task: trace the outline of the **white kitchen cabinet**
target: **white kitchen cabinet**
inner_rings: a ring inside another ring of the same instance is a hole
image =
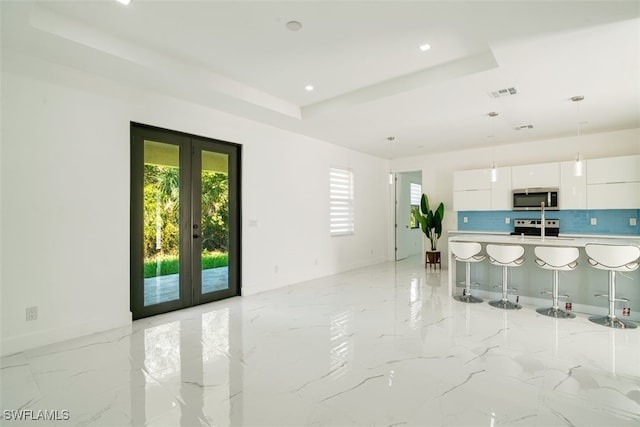
[[[491,209],[491,173],[490,169],[480,169],[476,170],[459,171],[454,173],[454,180],[453,184],[454,190],[453,209],[456,211],[478,211]]]
[[[515,189],[542,188],[559,188],[560,184],[560,163],[546,163],[544,164],[540,164],[516,166],[512,166],[512,188]]]
[[[576,161],[567,161],[560,164],[560,175],[559,198],[559,209],[587,209],[587,169],[586,162],[582,161],[582,172],[581,176],[576,176]]]
[[[481,190],[489,190],[491,187],[491,174],[490,169],[480,169],[474,170],[458,171],[454,173],[454,178],[453,187],[454,191]]]
[[[587,184],[623,183],[626,182],[640,182],[640,155],[634,155],[630,156],[617,157],[594,159],[590,159],[586,161],[588,167],[587,180]]]
[[[453,206],[454,211],[483,211],[491,209],[491,190],[488,189],[484,190],[454,191]]]
[[[640,209],[640,155],[595,159],[587,160],[587,208],[592,209]]]
[[[503,167],[496,170],[496,182],[491,182],[491,168],[465,171],[459,171],[454,173],[454,211],[511,210],[511,167]]]
[[[619,183],[597,184],[587,185],[587,203],[588,209],[640,209],[640,182],[632,182],[628,183]]]
[[[502,167],[496,169],[496,181],[491,183],[491,210],[512,210],[512,186],[511,167]]]

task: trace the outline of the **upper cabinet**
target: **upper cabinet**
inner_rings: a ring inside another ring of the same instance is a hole
[[[559,210],[576,209],[640,209],[640,155],[627,156],[586,160],[583,164],[581,176],[576,176],[576,161],[497,168],[496,181],[492,182],[491,169],[485,169],[454,172],[454,211],[493,210],[512,210],[511,199],[513,190],[540,188],[559,188]]]
[[[640,155],[587,160],[588,173],[587,178],[587,209],[640,209]]]
[[[588,167],[587,184],[601,184],[612,183],[635,182],[640,182],[640,155],[634,155],[630,156],[594,159],[586,160]]]
[[[483,190],[489,190],[491,187],[491,173],[490,169],[481,169],[477,170],[458,171],[454,173],[454,178],[453,187],[454,191]]]
[[[454,172],[454,186],[453,209],[456,211],[475,211],[498,210],[511,210],[511,167],[496,168],[496,181],[492,182],[492,173],[491,169],[486,169],[463,171]]]
[[[468,211],[489,210],[491,201],[490,189],[491,185],[490,181],[491,177],[489,168],[488,169],[472,170],[455,172],[453,186],[454,190],[453,207],[454,211]]]
[[[579,177],[576,174],[576,161],[568,161],[560,163],[559,209],[587,209],[587,177],[586,179],[587,170],[585,162],[582,162],[582,172]]]
[[[512,210],[512,167],[502,167],[496,169],[496,180],[491,182],[491,210]]]
[[[515,189],[542,188],[559,188],[560,184],[560,167],[559,163],[549,163],[547,164],[541,164],[517,166],[512,167],[512,188]]]

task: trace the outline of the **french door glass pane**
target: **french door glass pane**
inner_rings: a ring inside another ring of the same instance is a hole
[[[144,246],[143,250],[144,258],[144,306],[152,305],[179,299],[180,265],[180,175],[179,164],[180,148],[176,145],[144,140],[144,179],[143,183],[144,195]]]
[[[203,150],[201,157],[201,223],[202,250],[201,254],[202,294],[218,291],[229,288],[229,181],[228,176],[229,158],[227,154]]]

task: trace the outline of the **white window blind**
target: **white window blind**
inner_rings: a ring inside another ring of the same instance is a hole
[[[349,235],[354,233],[354,202],[353,179],[353,172],[347,169],[335,168],[330,168],[330,236]]]
[[[419,184],[414,183],[410,183],[410,204],[416,206],[420,206],[422,192],[421,185]]]

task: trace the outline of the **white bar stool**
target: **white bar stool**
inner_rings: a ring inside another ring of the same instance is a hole
[[[484,260],[486,256],[480,253],[482,249],[481,244],[476,242],[449,242],[449,248],[457,261],[465,262],[466,266],[466,270],[465,289],[463,295],[458,295],[454,296],[455,300],[467,303],[480,303],[484,301],[480,298],[471,295],[471,278],[470,269],[471,263],[479,262]]]
[[[609,312],[607,316],[590,316],[589,320],[598,324],[614,328],[637,328],[636,324],[631,322],[620,320],[615,315],[615,303],[619,301],[628,302],[629,300],[625,298],[616,298],[616,284],[615,280],[617,271],[623,272],[624,271],[630,272],[636,270],[640,265],[638,261],[640,257],[640,247],[629,245],[620,245],[586,244],[585,251],[588,257],[588,261],[591,266],[598,269],[609,271],[609,294],[597,294],[596,297],[608,297],[609,303]]]
[[[522,305],[511,303],[507,297],[508,291],[517,289],[508,287],[508,268],[521,266],[524,262],[523,253],[524,255],[524,247],[517,245],[501,245],[487,244],[486,251],[492,264],[503,267],[502,300],[490,301],[489,304],[494,307],[508,310],[521,309]]]
[[[539,246],[534,249],[536,257],[536,264],[542,268],[553,271],[552,297],[553,305],[549,308],[539,308],[535,310],[539,313],[546,316],[558,318],[574,318],[575,314],[561,310],[558,305],[559,293],[558,286],[559,278],[559,271],[573,271],[578,265],[577,260],[579,257],[579,250],[574,247],[559,247]],[[548,291],[542,293],[549,293]],[[567,295],[562,296],[567,297]]]

